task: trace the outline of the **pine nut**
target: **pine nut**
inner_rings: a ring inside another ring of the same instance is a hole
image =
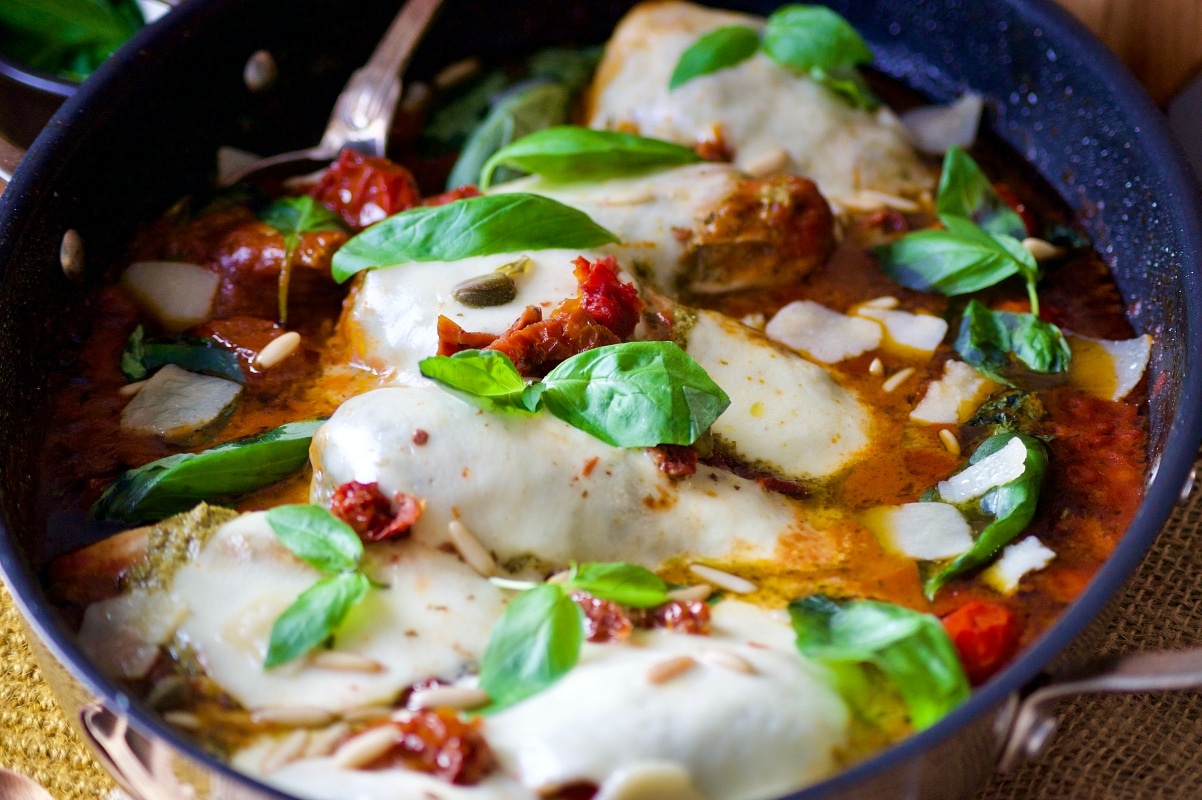
[[[388,753],[396,745],[398,730],[390,724],[381,727],[373,728],[343,743],[333,754],[332,761],[336,766],[346,769],[359,769]]]
[[[342,719],[347,722],[368,722],[377,721],[387,717],[393,710],[391,706],[372,705],[351,709],[341,714]]]
[[[866,201],[870,202],[874,201],[885,207],[905,213],[912,213],[917,212],[920,208],[919,204],[909,199],[898,196],[872,190],[861,190],[860,194]]]
[[[603,198],[601,204],[607,206],[632,206],[645,204],[653,201],[657,198],[654,190],[646,186],[641,186],[615,192]]]
[[[61,240],[60,249],[60,265],[66,277],[73,281],[79,280],[83,275],[85,260],[82,238],[76,229],[68,229]]]
[[[251,711],[251,722],[262,725],[279,725],[288,727],[311,728],[318,728],[326,726],[335,721],[335,715],[331,712],[317,707],[305,706],[279,706],[258,708]]]
[[[1045,240],[1033,237],[1029,237],[1022,240],[1022,244],[1035,259],[1038,262],[1054,259],[1063,256],[1066,252],[1064,249]]]
[[[696,660],[689,656],[679,656],[658,663],[649,668],[646,674],[646,678],[650,683],[658,685],[671,680],[687,672],[697,665]]]
[[[310,736],[309,731],[301,729],[293,731],[286,736],[266,755],[261,764],[261,768],[264,773],[271,773],[302,757],[306,751]]]
[[[944,428],[939,430],[938,434],[940,439],[948,452],[954,455],[959,456],[962,452],[960,443],[955,433],[949,429]]]
[[[177,675],[169,675],[156,682],[146,696],[144,702],[148,707],[158,710],[165,705],[176,703],[183,699],[187,684],[183,678]]]
[[[738,594],[745,594],[755,592],[758,587],[753,583],[733,574],[704,565],[694,564],[689,568],[692,573],[702,578],[714,586]]]
[[[167,711],[162,716],[163,720],[174,727],[185,730],[199,730],[201,727],[201,721],[196,715],[190,712],[182,711]]]
[[[261,370],[271,369],[276,366],[297,350],[301,341],[301,335],[294,331],[289,331],[274,339],[265,346],[254,359],[253,366]]]
[[[497,568],[493,557],[480,541],[464,524],[457,520],[452,520],[448,525],[448,533],[452,543],[461,556],[468,565],[483,577],[490,577],[496,574]]]
[[[491,700],[490,696],[484,690],[476,688],[447,686],[437,686],[416,691],[411,694],[407,703],[407,708],[414,710],[441,708],[446,708],[454,710],[472,710],[488,704]]]
[[[148,381],[146,380],[142,380],[123,385],[118,391],[119,395],[125,397],[132,397],[139,393]]]
[[[315,653],[310,660],[310,665],[316,668],[336,671],[376,673],[384,671],[384,666],[378,662],[360,654],[350,652],[325,650]]]
[[[666,593],[667,599],[683,603],[697,602],[706,600],[713,593],[713,586],[704,583],[678,589],[672,590]]]
[[[347,737],[351,731],[350,725],[344,722],[339,722],[322,730],[313,732],[305,749],[304,758],[321,758],[332,754],[341,741]]]
[[[779,172],[788,166],[790,159],[789,153],[783,148],[777,146],[762,153],[753,158],[744,166],[743,171],[754,178],[761,178]]]
[[[878,357],[873,359],[868,368],[869,374],[878,377],[882,376],[884,373],[884,366],[882,360]]]
[[[883,392],[890,393],[894,391],[898,388],[914,374],[916,370],[912,367],[906,367],[888,378],[882,383],[881,388]]]
[[[710,665],[745,674],[753,674],[757,672],[753,665],[741,656],[728,650],[718,649],[706,649],[699,652],[699,658],[702,662]]]
[[[443,90],[450,88],[474,76],[481,69],[481,61],[475,57],[469,57],[452,63],[441,69],[432,79],[432,83],[436,89]]]
[[[883,309],[889,310],[897,308],[900,303],[898,298],[894,296],[881,296],[859,304],[864,307]]]

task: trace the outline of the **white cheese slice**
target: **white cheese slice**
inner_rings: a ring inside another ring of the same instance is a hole
[[[853,310],[854,315],[878,321],[884,328],[885,334],[883,346],[903,355],[915,355],[926,356],[933,352],[943,340],[948,330],[948,324],[944,319],[928,314],[918,314],[909,312],[866,305],[862,305]]]
[[[764,331],[768,337],[823,363],[836,363],[859,355],[880,346],[883,333],[881,325],[874,321],[845,315],[812,301],[804,300],[787,303],[768,323]]]
[[[917,149],[931,155],[942,156],[950,146],[955,145],[965,149],[970,148],[975,141],[984,102],[980,95],[967,92],[951,104],[924,106],[912,109],[902,114],[900,118]]]
[[[967,421],[999,385],[977,372],[975,368],[961,361],[952,359],[945,362],[942,378],[930,383],[923,398],[911,412],[910,417],[913,421],[935,424],[960,424]]]
[[[765,336],[715,312],[698,311],[693,326],[687,332],[686,350],[731,397],[731,406],[712,426],[713,434],[750,462],[762,464],[784,475],[804,479],[827,477],[852,463],[870,442],[872,414],[853,392],[836,384],[829,374],[819,366],[772,344]]]
[[[1066,336],[1073,355],[1069,367],[1069,383],[1103,399],[1117,401],[1126,397],[1142,378],[1150,358],[1152,339],[1147,334],[1128,340],[1102,340],[1072,335]]]
[[[1029,536],[1006,547],[997,561],[982,573],[983,580],[1002,594],[1012,594],[1016,591],[1021,580],[1026,574],[1043,569],[1054,559],[1056,554],[1044,545],[1034,536]]]
[[[977,498],[994,488],[1005,484],[1018,478],[1025,472],[1026,448],[1020,439],[1016,437],[999,450],[937,485],[938,491],[942,499],[949,503],[958,504]]]
[[[762,18],[708,9],[682,1],[641,4],[628,14],[614,31],[592,87],[587,119],[590,127],[632,129],[644,135],[691,145],[720,137],[734,152],[735,163],[743,169],[759,168],[766,155],[782,148],[788,156],[786,171],[812,178],[826,195],[868,188],[892,194],[913,195],[934,185],[933,172],[918,159],[899,120],[886,107],[874,112],[857,109],[807,77],[775,63],[761,52],[733,67],[696,78],[669,92],[669,79],[682,53],[704,34],[725,25],[763,26]]]
[[[595,259],[596,252],[575,250],[544,250],[467,258],[453,262],[424,262],[403,264],[366,272],[353,298],[343,324],[361,357],[368,365],[393,377],[399,383],[416,386],[430,382],[420,374],[417,362],[438,352],[437,318],[442,314],[468,331],[501,334],[516,320],[527,305],[539,306],[547,314],[564,299],[578,296],[578,283],[573,273],[573,260],[582,254]],[[525,256],[531,259],[522,273],[514,277],[517,293],[513,300],[503,305],[481,308],[467,307],[453,297],[452,291],[459,282],[490,273]]]
[[[434,546],[448,541],[448,522],[457,518],[503,563],[534,554],[542,565],[565,566],[570,561],[632,561],[654,568],[671,557],[769,558],[780,534],[801,530],[836,559],[839,552],[829,536],[813,531],[801,518],[801,506],[730,473],[699,465],[695,475],[676,481],[662,474],[644,449],[614,448],[544,412],[533,415],[487,414],[438,388],[381,388],[346,401],[315,435],[311,451],[314,468],[311,501],[326,505],[337,486],[348,481],[377,482],[386,496],[401,491],[425,499],[427,509],[413,529],[413,537]],[[425,445],[414,444],[414,431],[421,429],[429,435]]]
[[[172,364],[167,364],[157,371],[125,407],[121,415],[121,428],[129,432],[159,436],[171,443],[187,443],[192,436],[223,418],[242,392],[242,386],[234,381],[190,372]]]
[[[921,502],[894,506],[887,506],[871,509],[861,514],[861,522],[874,533],[885,547],[914,559],[930,561],[955,557],[969,550],[974,545],[971,528],[961,512],[954,506],[937,502]]]
[[[159,646],[170,641],[189,609],[179,597],[169,594],[151,597],[146,591],[134,590],[129,593],[90,605],[85,612],[77,640],[84,653],[107,676],[128,679],[144,678],[158,658]],[[154,606],[154,613],[145,613],[149,606]]]

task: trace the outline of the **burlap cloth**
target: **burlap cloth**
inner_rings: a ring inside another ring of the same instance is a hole
[[[1008,777],[996,777],[974,800],[1076,798],[1106,800],[1202,797],[1202,693],[1171,693],[1155,696],[1109,696],[1082,698],[1061,705],[1062,727],[1050,751],[1038,763],[1027,765]],[[8,592],[0,588],[0,763],[39,780],[59,800],[116,800],[114,786],[70,729],[32,659]],[[1199,547],[1202,524],[1202,489],[1174,515],[1129,586],[1118,618],[1109,631],[1101,651],[1110,653],[1144,649],[1175,649],[1202,645],[1202,551]]]

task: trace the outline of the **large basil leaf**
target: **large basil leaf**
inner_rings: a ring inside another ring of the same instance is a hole
[[[950,579],[977,569],[993,560],[1002,549],[1024,531],[1034,517],[1047,465],[1047,449],[1040,440],[1031,436],[1011,432],[998,434],[987,439],[978,446],[969,461],[974,464],[1000,450],[1017,437],[1027,449],[1023,474],[1015,480],[987,492],[980,500],[980,509],[995,518],[978,536],[972,548],[932,575],[924,583],[924,592],[931,598]]]
[[[332,573],[355,570],[359,566],[364,552],[362,541],[352,528],[323,507],[309,504],[277,506],[266,512],[267,522],[283,545],[302,561],[323,572]]]
[[[668,585],[654,573],[639,565],[620,562],[597,562],[582,564],[573,568],[565,585],[570,589],[580,590],[599,598],[623,605],[638,608],[651,608],[667,602]]]
[[[834,11],[822,6],[785,5],[769,16],[764,30],[762,47],[767,55],[779,64],[798,70],[842,96],[858,108],[873,108],[878,104],[855,67],[872,61],[873,55],[864,41],[850,24]]]
[[[922,291],[933,291],[948,295],[959,295],[974,292],[996,284],[1007,278],[1021,274],[1031,283],[1038,277],[1038,266],[1020,242],[1006,235],[992,236],[967,219],[949,216],[943,220],[946,229],[920,231],[908,234],[899,240],[876,251],[885,272],[902,286]]]
[[[588,85],[602,56],[604,48],[598,44],[584,47],[576,48],[549,47],[539,51],[528,58],[526,64],[531,77],[547,79],[563,85],[573,94],[582,90]]]
[[[620,241],[614,234],[598,225],[582,212],[541,196],[517,193],[463,199],[441,206],[415,208],[389,217],[352,238],[334,254],[331,273],[338,282],[344,282],[359,271],[410,262],[453,261],[475,256],[543,249],[586,249]]]
[[[121,369],[126,378],[131,381],[143,380],[152,372],[168,364],[173,364],[191,372],[217,375],[244,384],[245,380],[236,354],[220,346],[212,339],[200,337],[190,337],[172,342],[146,342],[143,327],[139,324],[128,338],[121,359]]]
[[[488,113],[494,97],[505,89],[510,82],[503,70],[495,69],[489,71],[455,91],[435,97],[429,122],[423,128],[420,144],[423,151],[435,154],[459,149]]]
[[[522,89],[515,88],[512,94],[496,102],[485,118],[469,137],[448,178],[446,185],[448,189],[471,184],[489,185],[480,178],[491,158],[499,151],[531,133],[565,122],[567,118],[570,94],[566,87],[558,83],[540,82]],[[507,171],[501,180],[516,178],[518,173]]]
[[[5,0],[0,5],[0,27],[7,29],[2,42],[5,54],[29,66],[81,81],[144,24],[140,9],[128,0]]]
[[[660,444],[692,444],[730,404],[729,397],[692,358],[672,342],[648,341],[610,345],[586,351],[566,360],[554,368],[543,380],[542,402],[555,416],[609,444],[620,447],[642,447]]]
[[[167,457],[126,472],[105,491],[92,507],[91,512],[96,518],[134,523],[152,522],[189,509],[200,502],[219,502],[237,497],[280,480],[303,466],[307,462],[310,439],[324,420],[311,420],[286,424],[264,434],[232,441],[199,453],[183,453]]]
[[[870,664],[886,676],[903,699],[915,728],[920,730],[932,726],[969,696],[970,688],[956,649],[937,617],[888,603],[866,600],[839,603],[818,594],[789,604],[789,609],[800,652],[808,658],[828,666],[836,672],[861,669]],[[863,680],[840,680],[840,689],[871,684]],[[849,702],[860,706],[864,701],[860,698],[849,698]]]
[[[741,25],[732,25],[718,28],[702,36],[682,54],[669,81],[669,92],[695,78],[710,74],[736,65],[752,57],[760,47],[760,34],[756,29]]]
[[[960,146],[952,145],[946,151],[937,195],[936,208],[940,217],[949,216],[972,220],[989,234],[1006,235],[1019,240],[1027,236],[1026,226],[1021,217],[1007,205],[973,159]]]
[[[514,704],[547,688],[556,682],[576,665],[584,639],[582,611],[561,585],[550,583],[539,585],[513,598],[493,632],[480,665],[479,684],[493,700],[487,711],[497,710]]]
[[[614,131],[597,130],[575,126],[559,126],[533,133],[494,154],[484,167],[481,176],[481,187],[487,187],[496,168],[502,165],[542,176],[555,181],[589,181],[630,174],[650,169],[694,163],[702,160],[693,150],[670,142]]]
[[[533,412],[537,407],[536,403],[528,406],[525,401],[527,384],[510,359],[502,353],[494,351],[466,350],[450,356],[436,356],[423,359],[419,364],[420,371],[425,376],[439,382],[445,389],[474,405],[492,412]]]
[[[1044,374],[1062,373],[1067,370],[1072,356],[1070,348],[1061,330],[1054,324],[1040,319],[1033,314],[992,310],[973,299],[965,309],[954,347],[964,360],[983,374],[1000,383],[1015,386],[1015,360],[1034,372]]]
[[[353,607],[363,599],[370,585],[369,579],[359,572],[345,572],[319,581],[303,593],[273,624],[264,668],[269,669],[300,657],[329,639],[343,622]]]

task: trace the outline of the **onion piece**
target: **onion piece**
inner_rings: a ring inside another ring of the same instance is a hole
[[[793,301],[783,307],[765,327],[765,335],[822,363],[836,363],[879,347],[883,333],[882,326],[877,322],[844,315],[812,301]]]
[[[921,502],[894,506],[877,507],[864,512],[860,518],[861,523],[874,533],[885,548],[917,560],[932,561],[955,557],[969,550],[973,544],[972,531],[965,517],[955,506],[937,502]]]
[[[908,132],[913,143],[918,150],[929,155],[942,155],[953,144],[967,149],[974,143],[983,106],[982,96],[972,93],[966,93],[950,105],[934,105],[917,108],[901,114],[901,120]]]
[[[169,363],[161,368],[123,410],[121,420],[122,429],[136,433],[157,435],[171,443],[188,443],[198,433],[221,421],[241,394],[243,387],[232,381],[189,372]]]
[[[181,262],[137,262],[129,266],[122,275],[119,283],[142,310],[153,317],[167,332],[178,333],[206,321],[209,317],[220,282],[219,274],[199,265]]]

